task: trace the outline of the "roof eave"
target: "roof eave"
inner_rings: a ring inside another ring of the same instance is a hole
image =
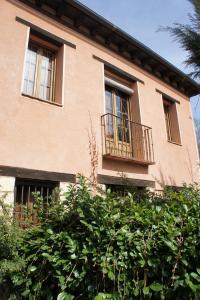
[[[157,77],[180,92],[190,97],[200,94],[200,85],[173,65],[146,46],[122,30],[108,21],[104,18],[85,6],[77,0],[56,0],[52,1],[48,0],[35,0],[35,3],[29,0],[18,0],[36,9],[61,23],[66,26],[88,37],[98,43],[115,52],[124,58],[130,61],[141,68]],[[55,10],[55,14],[51,14],[44,9],[42,5],[48,5]],[[63,16],[70,18],[73,21],[68,23],[62,19]],[[82,29],[87,27],[88,33]]]

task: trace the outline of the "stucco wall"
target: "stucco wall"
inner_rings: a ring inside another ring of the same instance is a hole
[[[186,97],[149,74],[124,59],[74,32],[50,19],[29,8],[23,9],[23,6],[16,1],[1,0],[0,7],[0,30],[1,34],[0,53],[0,99],[1,103],[0,118],[0,165],[12,166],[50,171],[90,175],[90,164],[88,131],[92,126],[96,136],[99,155],[98,173],[115,176],[120,172],[125,172],[129,178],[156,180],[158,190],[160,181],[166,184],[180,185],[184,182],[188,183],[198,180],[198,157],[192,117],[190,103]],[[144,84],[138,83],[140,109],[142,123],[152,127],[155,158],[156,164],[148,167],[116,161],[102,161],[101,134],[101,116],[104,112],[104,73],[103,64],[93,58],[94,54],[144,81]],[[15,20],[16,16],[20,17],[76,45],[76,50],[65,45],[64,58],[63,97],[63,106],[61,107],[31,99],[21,95],[25,54],[29,32],[29,28]],[[162,100],[162,96],[155,89],[160,90],[179,101],[177,109],[182,145],[180,146],[167,142],[167,137]]]

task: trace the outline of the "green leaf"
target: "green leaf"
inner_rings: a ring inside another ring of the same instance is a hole
[[[78,258],[77,257],[75,253],[71,255],[70,258],[74,260],[74,259]]]
[[[114,300],[115,299],[119,299],[119,298],[118,294],[113,293],[115,294],[101,293],[100,293],[93,299],[96,300],[105,300],[110,299]]]
[[[30,295],[30,290],[28,289],[24,291],[21,295],[25,297]]]
[[[29,269],[30,272],[32,272],[36,271],[37,267],[35,266],[31,266]]]
[[[156,211],[159,213],[161,211],[161,207],[160,206],[156,206]]]
[[[105,296],[105,294],[101,293],[100,293],[93,299],[96,300],[102,300],[106,299]]]
[[[158,292],[162,290],[163,288],[163,286],[161,284],[157,283],[153,283],[150,285],[150,289],[156,292]]]
[[[47,253],[43,252],[42,255],[44,257],[49,258],[50,255]]]
[[[195,280],[200,281],[200,276],[197,274],[193,272],[190,274],[194,279],[197,279]]]
[[[176,249],[176,248],[173,244],[172,242],[168,241],[165,240],[164,243],[173,251],[177,250]]]
[[[187,261],[183,259],[182,262],[185,266],[188,266],[188,262]]]
[[[53,231],[50,229],[49,230],[48,228],[47,233],[51,235],[53,234]]]
[[[148,266],[153,266],[153,263],[151,259],[148,259],[147,264],[148,262]]]
[[[61,285],[64,285],[65,281],[65,277],[63,276],[59,276],[58,278]]]
[[[144,295],[148,295],[149,293],[149,287],[144,287],[143,290],[142,290]]]
[[[65,292],[60,293],[57,297],[57,300],[73,300],[74,299],[74,295],[73,297],[72,295]]]
[[[28,300],[34,300],[35,297],[34,296],[30,294],[28,297]]]
[[[136,288],[134,290],[134,296],[138,297],[137,296],[139,295],[139,290],[140,289]]]
[[[193,292],[196,292],[197,286],[195,284],[194,285],[192,281],[188,280],[187,282],[189,286]]]
[[[75,278],[79,278],[80,275],[78,271],[76,269],[73,273]]]
[[[113,272],[111,271],[109,271],[108,274],[109,279],[114,280],[115,278],[115,276]]]
[[[188,212],[188,206],[185,204],[183,204],[183,207],[186,213]]]
[[[198,268],[196,269],[198,274],[200,275],[200,268]]]

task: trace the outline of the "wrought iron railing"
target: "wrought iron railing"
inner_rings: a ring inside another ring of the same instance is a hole
[[[106,157],[111,157],[117,159],[123,159],[133,161],[144,164],[154,164],[154,157],[152,135],[152,130],[150,127],[143,125],[139,123],[133,122],[127,119],[118,117],[118,116],[108,113],[101,117],[102,132],[103,144],[103,155]]]

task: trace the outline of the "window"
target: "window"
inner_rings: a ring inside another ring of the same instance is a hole
[[[176,109],[176,105],[175,102],[170,101],[167,99],[163,98],[163,104],[165,119],[167,135],[167,138],[169,142],[180,144],[181,142],[180,138],[180,134],[178,122],[178,118]]]
[[[108,125],[107,123],[108,132],[107,134],[112,138],[114,133],[114,129],[113,125],[116,127],[118,140],[123,142],[128,143],[130,142],[129,123],[130,119],[129,106],[129,96],[118,90],[110,87],[106,86],[105,90],[106,102],[106,112],[108,115]]]
[[[168,140],[171,141],[172,139],[172,130],[171,126],[170,113],[170,104],[168,102],[164,101],[163,106],[164,104],[164,111],[165,117],[166,127]]]
[[[23,89],[23,95],[29,96],[44,101],[58,104],[62,104],[62,90],[63,68],[63,63],[64,49],[63,45],[58,45],[53,43],[52,40],[47,40],[44,36],[44,38],[31,33],[30,36],[27,50],[26,51],[26,55],[24,72]]]
[[[105,75],[105,126],[106,143],[107,145],[107,150],[112,152],[112,154],[128,157],[132,157],[131,134],[131,125],[130,123],[131,119],[130,106],[131,98],[133,93],[132,84],[119,78],[114,75],[106,72]]]
[[[137,201],[142,200],[142,196],[144,196],[146,192],[147,192],[146,187],[131,186],[127,185],[123,185],[107,184],[106,187],[107,192],[109,190],[111,190],[109,191],[119,197],[124,197],[129,195],[130,194],[134,195],[134,196]]]
[[[110,70],[105,69],[104,77],[105,87],[105,113],[101,118],[103,146],[103,156],[107,158],[137,162],[143,164],[153,164],[153,152],[151,128],[141,124],[140,118],[139,101],[138,95],[137,82],[133,82],[121,77]]]
[[[40,193],[44,200],[44,204],[49,202],[51,198],[54,189],[58,186],[58,182],[44,181],[33,180],[21,179],[16,179],[15,188],[15,199],[14,214],[15,218],[19,223],[21,226],[25,226],[25,224],[28,220],[28,223],[37,224],[38,220],[37,215],[33,208],[34,204],[34,197],[33,193],[38,192]]]

